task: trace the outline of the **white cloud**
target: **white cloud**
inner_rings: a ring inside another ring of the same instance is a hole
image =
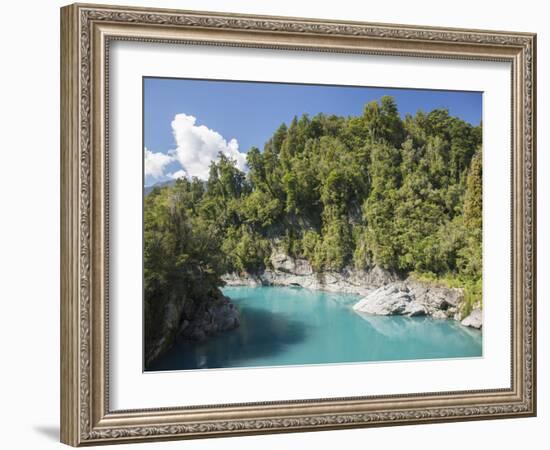
[[[175,179],[183,178],[187,177],[187,174],[185,170],[181,169],[173,173],[169,173],[167,176],[172,179],[177,180]]]
[[[246,168],[246,154],[239,152],[239,146],[236,139],[231,139],[228,143],[221,134],[203,125],[197,126],[195,116],[187,115],[182,113],[175,116],[171,124],[173,133],[177,147],[171,154],[181,165],[185,170],[186,175],[190,177],[195,176],[206,181],[208,177],[210,163],[218,159],[218,153],[221,152],[232,159],[236,161],[237,168],[244,171]]]
[[[174,157],[160,152],[155,153],[145,148],[145,162],[144,166],[145,176],[150,176],[154,178],[160,178],[164,177],[164,171],[167,165],[171,163],[174,159]]]

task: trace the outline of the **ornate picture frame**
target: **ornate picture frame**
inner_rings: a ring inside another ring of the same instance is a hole
[[[536,412],[536,36],[530,33],[440,28],[236,14],[75,4],[61,8],[61,441],[73,446],[255,434],[534,416]],[[114,41],[127,41],[304,51],[414,57],[472,61],[499,61],[511,64],[511,148],[511,333],[510,384],[509,388],[346,397],[300,400],[268,401],[258,398],[258,402],[132,410],[113,410],[110,406],[109,368],[109,126],[109,49]]]

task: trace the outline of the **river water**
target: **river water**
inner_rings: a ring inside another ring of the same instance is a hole
[[[279,287],[228,287],[223,289],[224,294],[230,297],[240,312],[241,323],[239,328],[210,338],[203,342],[180,341],[152,366],[150,370],[170,370],[318,364],[448,358],[480,357],[482,353],[482,335],[480,331],[465,327],[452,320],[439,320],[425,317],[377,316],[356,313],[351,308],[360,298],[354,295],[330,293],[299,288]]]

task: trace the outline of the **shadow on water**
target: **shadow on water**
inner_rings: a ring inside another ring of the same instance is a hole
[[[303,322],[295,319],[286,314],[248,306],[241,311],[241,322],[239,328],[216,335],[202,342],[197,342],[182,340],[177,343],[148,370],[169,370],[195,369],[250,366],[255,359],[275,356],[285,351],[291,346],[301,343],[308,337],[308,326]]]

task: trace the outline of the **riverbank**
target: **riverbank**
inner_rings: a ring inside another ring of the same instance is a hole
[[[338,272],[331,271],[315,272],[307,260],[290,257],[282,253],[275,253],[270,257],[271,267],[258,274],[226,274],[222,278],[227,286],[291,286],[323,291],[361,295],[363,298],[352,308],[358,313],[378,315],[428,316],[438,319],[449,319],[457,321],[466,326],[478,329],[482,329],[482,310],[475,307],[466,317],[463,313],[464,293],[461,288],[448,288],[431,282],[415,280],[411,278],[401,278],[396,274],[376,266],[370,270],[360,270],[348,268]]]
[[[296,258],[280,253],[274,253],[270,259],[271,267],[257,274],[238,274],[234,273],[223,275],[222,279],[227,286],[288,286],[301,287],[314,290],[321,290],[331,292],[353,294],[364,296],[369,294],[378,287],[393,282],[399,281],[399,277],[377,266],[371,270],[360,270],[347,268],[339,272],[333,271],[315,272],[307,260]]]

